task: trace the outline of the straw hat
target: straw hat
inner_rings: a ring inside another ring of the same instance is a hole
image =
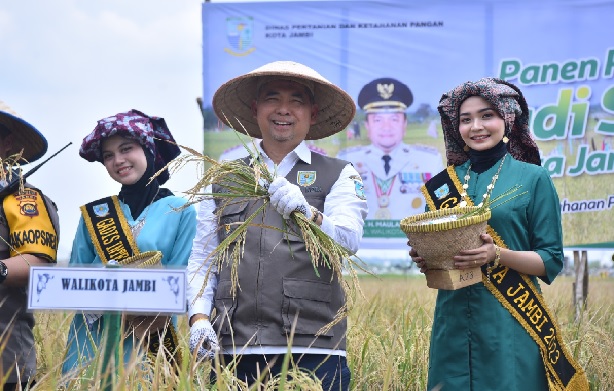
[[[250,136],[262,139],[262,134],[252,113],[251,105],[253,100],[257,97],[258,88],[262,83],[262,77],[274,77],[271,79],[288,79],[303,84],[312,91],[318,106],[318,111],[315,123],[311,127],[306,137],[307,140],[315,140],[324,138],[344,130],[354,117],[356,109],[354,101],[345,91],[330,82],[313,69],[299,63],[288,61],[276,61],[265,65],[246,74],[232,79],[221,86],[213,96],[213,107],[219,119],[232,128],[241,132],[245,129]]]
[[[12,148],[9,150],[8,155],[13,155],[23,151],[22,158],[29,163],[36,161],[46,153],[48,145],[47,141],[43,135],[33,126],[24,120],[6,104],[0,100],[0,130],[5,130],[11,133],[13,137]]]

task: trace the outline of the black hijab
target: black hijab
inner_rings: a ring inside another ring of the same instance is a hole
[[[507,153],[507,148],[506,143],[504,143],[502,139],[497,145],[490,149],[481,151],[478,151],[471,149],[468,151],[469,159],[471,162],[471,170],[479,174],[489,169]]]
[[[165,188],[161,188],[157,179],[153,179],[148,185],[150,178],[155,174],[154,167],[154,156],[148,149],[141,146],[145,155],[147,163],[147,167],[145,172],[137,182],[131,185],[123,185],[118,195],[120,200],[129,206],[133,219],[137,219],[147,206],[160,199],[174,195],[171,191]]]

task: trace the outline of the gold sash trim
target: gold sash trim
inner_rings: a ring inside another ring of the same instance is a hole
[[[147,266],[146,262],[137,266],[131,266],[126,260],[131,257],[130,261],[140,261],[140,258],[150,258],[157,261],[161,260],[161,253],[157,256],[151,252],[141,253],[137,246],[128,222],[122,211],[117,196],[110,196],[84,205],[80,207],[85,224],[96,251],[105,265],[109,260],[114,259],[125,267],[140,267]],[[164,351],[168,361],[174,364],[178,369],[181,358],[177,335],[174,324],[170,321],[162,335],[154,332],[150,333],[148,348],[148,358],[154,361],[162,340]]]
[[[543,299],[542,295],[528,276],[502,265],[491,271],[491,283],[486,279],[486,264],[482,268],[482,281],[485,286],[510,313],[529,334],[539,347],[545,369],[550,390],[583,391],[589,391],[589,384],[584,371],[574,359],[563,340],[560,332],[560,328]],[[462,185],[452,165],[421,187],[429,208],[437,209],[455,207],[461,200]],[[496,233],[492,227],[488,226],[487,233],[492,236],[495,243],[502,248],[507,248],[501,237]],[[473,206],[473,201],[466,199],[468,206]]]
[[[111,196],[84,205],[80,207],[85,224],[98,254],[105,265],[111,259],[118,261],[139,254],[139,250],[133,237],[128,223],[121,209],[117,196]]]

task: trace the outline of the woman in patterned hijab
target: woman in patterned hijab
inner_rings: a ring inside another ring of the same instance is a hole
[[[482,246],[461,252],[454,257],[454,269],[462,276],[475,272],[481,277],[475,284],[455,289],[438,291],[432,330],[429,361],[428,389],[440,388],[454,390],[524,390],[573,389],[588,390],[588,384],[581,368],[571,359],[559,334],[556,345],[561,357],[557,363],[566,367],[557,368],[547,360],[548,348],[530,322],[523,318],[529,301],[509,299],[511,287],[505,287],[504,281],[517,281],[538,299],[540,313],[552,320],[539,290],[538,278],[549,285],[562,269],[563,252],[561,218],[558,195],[547,170],[541,167],[539,151],[529,132],[529,110],[523,95],[516,86],[497,78],[486,78],[473,82],[466,82],[443,94],[439,105],[449,167],[426,182],[423,188],[429,209],[480,204],[486,199],[499,200],[492,203],[487,232],[481,235]],[[410,255],[424,273],[429,273],[427,262],[412,248]]]
[[[167,182],[169,175],[166,164],[179,155],[180,151],[164,119],[160,117],[147,115],[137,110],[129,110],[100,119],[93,130],[83,140],[79,153],[86,161],[102,163],[111,179],[122,186],[117,195],[103,197],[90,202],[80,208],[82,213],[73,242],[69,265],[74,266],[100,266],[113,260],[135,268],[127,261],[148,252],[161,252],[160,267],[186,267],[196,229],[196,209],[186,204],[186,199],[161,186]],[[148,357],[155,357],[159,348],[168,354],[166,358],[175,362],[179,357],[175,335],[177,316],[134,315],[125,316],[124,323],[128,326],[123,334],[122,346],[117,348],[123,353],[123,363],[128,367],[133,364],[136,353],[147,351]],[[111,320],[101,313],[79,312],[73,317],[69,330],[62,372],[67,377],[79,377],[88,365],[96,362],[96,355],[102,348],[104,323]],[[133,244],[125,247],[125,251],[112,251],[108,249],[122,247],[122,243]]]
[[[505,133],[509,140],[507,148],[511,155],[518,160],[540,165],[540,157],[538,148],[530,134],[529,125],[529,110],[525,99],[518,87],[512,84],[497,78],[484,78],[474,82],[466,82],[442,95],[438,108],[440,113],[446,147],[447,164],[460,165],[469,159],[469,155],[459,131],[459,111],[461,104],[470,96],[480,96],[492,105],[505,122]]]

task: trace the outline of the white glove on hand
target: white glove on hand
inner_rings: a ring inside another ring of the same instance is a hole
[[[299,212],[305,215],[310,220],[312,216],[312,212],[309,204],[306,200],[298,186],[290,183],[283,177],[277,177],[269,186],[268,190],[270,197],[270,201],[277,211],[282,215],[284,219],[288,219],[293,211]]]
[[[209,320],[205,319],[202,319],[195,322],[190,328],[190,332],[189,347],[192,354],[196,351],[197,359],[200,361],[205,359],[209,360],[214,358],[219,349],[219,345],[217,336]]]

